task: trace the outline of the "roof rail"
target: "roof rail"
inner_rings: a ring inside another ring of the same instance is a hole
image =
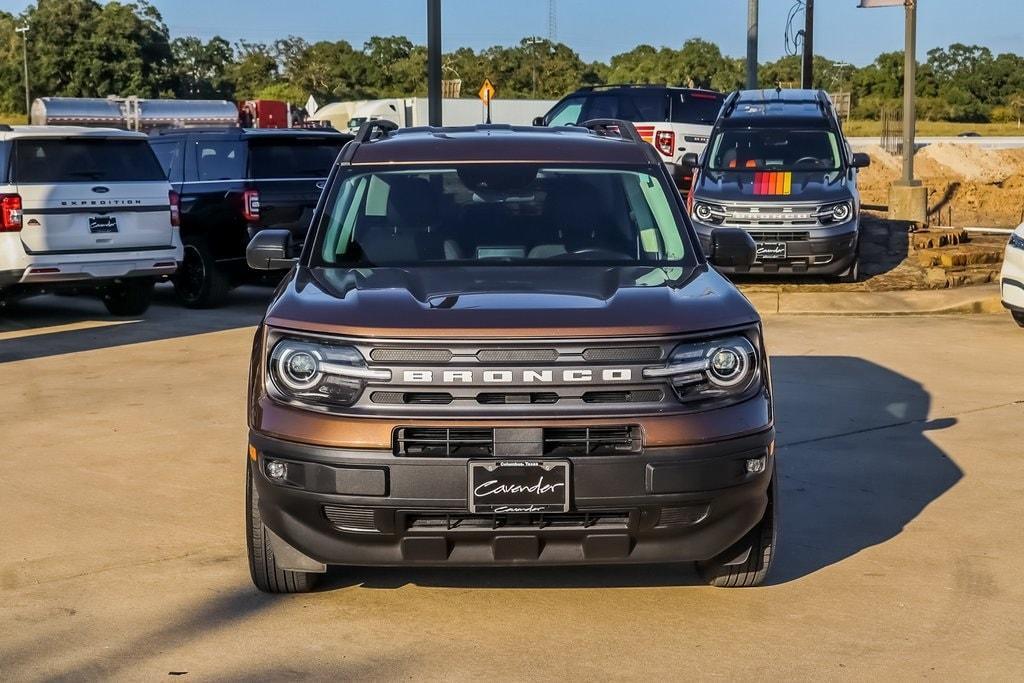
[[[13,129],[10,125],[6,124],[0,124],[0,131],[5,132],[9,132],[13,131]]]
[[[584,91],[591,91],[599,89],[622,88],[632,88],[671,87],[664,84],[636,83],[612,83],[608,84],[595,84],[582,86],[577,90]]]
[[[377,139],[386,137],[391,133],[398,130],[398,125],[391,121],[386,119],[377,119],[364,122],[357,131],[354,141],[358,143],[365,143]]]
[[[625,120],[609,118],[601,118],[585,121],[579,125],[588,129],[596,134],[606,136],[610,134],[615,135],[622,139],[635,143],[643,143],[643,140],[637,131],[633,123]]]

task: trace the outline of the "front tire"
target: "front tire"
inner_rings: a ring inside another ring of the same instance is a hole
[[[776,488],[774,478],[769,487],[768,505],[760,522],[739,541],[718,557],[711,560],[696,563],[698,571],[703,579],[710,585],[718,587],[754,587],[762,584],[771,568],[777,542],[777,523]],[[721,558],[731,558],[740,555],[745,550],[750,550],[745,562],[734,565],[724,565]]]
[[[1015,310],[1011,312],[1013,319],[1019,326],[1024,327],[1024,311],[1019,311]]]
[[[278,568],[258,507],[259,498],[253,481],[252,464],[247,466],[246,485],[246,522],[248,558],[251,578],[253,583],[260,591],[268,593],[300,593],[312,590],[319,575],[314,573],[283,570]]]
[[[190,238],[184,242],[184,258],[173,278],[175,292],[181,303],[190,308],[212,308],[221,305],[230,290],[230,279],[219,267],[208,244],[201,238]]]
[[[105,306],[110,314],[118,316],[137,316],[143,314],[149,307],[152,300],[154,281],[148,278],[142,279],[130,279],[104,286],[101,291],[101,297]]]

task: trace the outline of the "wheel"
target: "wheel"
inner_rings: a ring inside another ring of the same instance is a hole
[[[148,309],[151,303],[154,285],[154,281],[147,278],[130,279],[104,286],[100,291],[101,298],[109,313],[118,316],[135,316],[140,315]]]
[[[1024,311],[1015,310],[1010,312],[1014,320],[1019,326],[1024,327]]]
[[[853,262],[848,269],[837,277],[838,282],[843,283],[854,283],[858,281],[859,275],[859,257]]]
[[[188,308],[209,308],[219,306],[225,299],[230,289],[230,279],[218,266],[206,241],[200,238],[188,238],[184,244],[184,259],[172,279],[177,297]]]
[[[260,591],[270,593],[300,593],[312,590],[319,575],[314,573],[300,572],[278,569],[258,507],[258,494],[255,488],[251,465],[247,465],[246,522],[248,558],[252,582]]]
[[[698,563],[698,570],[701,576],[708,584],[718,587],[754,587],[762,584],[771,567],[777,540],[777,514],[775,502],[775,479],[769,487],[769,496],[768,505],[760,522],[733,546],[714,559]],[[721,559],[735,557],[748,548],[749,552],[746,560],[742,563],[734,565],[723,565]]]

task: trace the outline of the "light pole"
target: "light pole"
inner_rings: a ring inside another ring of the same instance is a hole
[[[746,70],[746,85],[747,89],[756,89],[758,84],[758,30],[759,8],[758,0],[748,0],[747,35]]]
[[[927,189],[914,176],[914,163],[916,116],[915,96],[916,84],[916,40],[917,0],[860,0],[859,7],[866,8],[900,6],[904,8],[905,37],[904,74],[903,155],[903,169],[902,178],[891,187],[889,201],[889,218],[895,220],[905,220],[924,226],[927,222]]]
[[[427,32],[428,54],[428,121],[430,126],[441,126],[443,121],[442,112],[442,61],[441,38],[441,0],[427,0]]]
[[[31,124],[31,105],[28,67],[27,56],[27,34],[29,30],[29,26],[25,25],[14,30],[22,34],[23,42],[24,85],[26,108],[26,121]]]

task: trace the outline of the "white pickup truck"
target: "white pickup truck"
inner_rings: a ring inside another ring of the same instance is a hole
[[[108,129],[52,126],[0,126],[0,303],[22,296],[61,289],[99,294],[110,313],[117,315],[139,315],[149,307],[154,282],[173,273],[184,256],[178,229],[178,202],[144,134]]]

